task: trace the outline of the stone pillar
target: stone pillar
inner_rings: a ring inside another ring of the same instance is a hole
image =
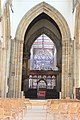
[[[61,73],[59,73],[59,78],[58,82],[59,86],[59,92],[61,92]]]
[[[19,95],[17,96],[21,97],[21,90],[22,78],[22,67],[23,55],[23,41],[20,41],[19,45],[20,43],[20,50],[18,51],[19,53],[19,66],[18,79],[19,81],[18,82],[19,88],[18,89]]]
[[[79,80],[77,84],[77,87],[80,87],[80,3],[77,8],[77,10],[76,10],[78,15],[76,19],[77,19],[77,28],[76,33],[77,31],[76,36],[77,34],[76,39],[77,47],[78,57],[75,59],[78,59],[78,63],[79,69],[78,73],[79,71],[78,75],[79,73],[78,77],[79,75]],[[77,53],[76,52],[76,54],[77,54]]]
[[[76,11],[75,22],[75,31],[74,44],[74,98],[76,98],[76,94],[75,89],[79,87],[80,87],[80,3],[78,3],[76,7]]]
[[[2,32],[1,19],[1,0],[0,1],[0,98],[2,95],[2,91],[1,87],[2,89],[1,83],[2,85],[2,66],[1,68],[2,60],[2,47],[1,40]]]
[[[70,81],[70,98],[72,98],[73,100],[74,96],[74,91],[73,93],[74,89],[74,40],[71,40],[70,49],[70,75],[69,73]]]
[[[56,78],[56,84],[57,92],[60,92],[61,84],[61,77],[60,73],[59,73]]]
[[[1,61],[2,65],[1,68],[2,66],[2,97],[6,97],[6,88],[7,90],[6,84],[7,80],[6,82],[6,48],[2,48],[2,63]]]
[[[0,97],[2,97],[2,45],[0,41]]]
[[[18,97],[20,97],[21,91],[21,87],[22,73],[22,66],[23,52],[23,41],[17,40],[15,42],[15,84],[16,82],[15,87],[15,95],[16,99]]]
[[[29,76],[30,64],[30,53],[26,53],[24,60],[26,64],[26,70],[25,79],[22,81],[24,81],[23,84],[23,90],[26,91],[27,91],[29,82],[28,80]]]
[[[15,42],[14,38],[11,42],[11,51],[10,55],[11,53],[10,60],[10,64],[9,77],[8,88],[9,86],[8,97],[15,97],[15,83],[16,85],[15,80],[15,60],[14,62],[15,56]]]
[[[68,75],[72,74],[70,72],[70,48],[69,44],[70,46],[69,40],[70,42],[70,38],[63,38],[62,49],[62,86],[61,84],[62,88],[60,89],[62,89],[61,93],[62,92],[61,96],[62,94],[62,98],[70,97],[70,76]]]
[[[56,78],[56,89],[58,93],[59,91],[58,89],[59,85],[58,83],[59,79],[59,75],[57,75]]]
[[[22,65],[23,51],[23,41],[15,39],[13,40],[12,41],[11,54],[10,65],[10,69],[9,84],[9,97],[17,97],[15,98],[21,97],[21,85],[22,81],[21,83],[22,77]]]
[[[3,15],[1,21],[2,19],[2,34],[3,38],[2,47],[2,97],[6,97],[7,91],[7,83],[9,76],[9,67],[10,53],[10,39],[11,41],[10,34],[10,30],[11,32],[10,25],[10,14],[9,5],[10,4],[6,3],[5,4],[3,12]]]
[[[30,69],[33,69],[33,50],[34,50],[32,46],[31,50],[31,54],[30,63]]]
[[[29,56],[28,63],[28,71],[30,71],[30,58]]]
[[[26,62],[25,60],[26,64],[26,75],[28,76],[30,68],[30,53],[26,53],[26,59],[25,57]]]

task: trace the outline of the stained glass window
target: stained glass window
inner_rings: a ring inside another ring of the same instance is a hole
[[[32,49],[34,51],[30,52],[32,53],[31,60],[31,65],[32,63],[31,68],[31,69],[36,70],[52,70],[56,68],[56,58],[57,60],[56,55],[56,49],[55,45],[49,37],[44,34],[42,35],[38,38],[37,39],[33,44]]]

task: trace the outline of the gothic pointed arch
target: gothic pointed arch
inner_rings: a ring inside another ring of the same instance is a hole
[[[61,32],[62,36],[62,38],[66,37],[64,38],[69,37],[70,39],[70,31],[67,23],[63,16],[62,16],[60,12],[50,5],[45,2],[43,2],[39,4],[34,7],[27,12],[22,19],[19,24],[17,29],[15,38],[19,40],[23,40],[24,42],[24,37],[26,30],[31,22],[38,16],[42,13],[44,13],[51,17],[57,24]]]
[[[18,81],[15,86],[16,86],[14,92],[15,90],[16,96],[20,96],[21,92],[21,88],[22,72],[22,65],[23,51],[23,47],[24,39],[26,31],[27,30],[29,26],[35,18],[36,18],[41,14],[43,13],[47,15],[54,21],[55,21],[55,22],[59,28],[62,38],[61,37],[62,41],[62,75],[61,79],[62,77],[62,83],[61,81],[62,85],[61,86],[62,98],[69,97],[71,97],[71,87],[72,87],[70,83],[71,83],[71,78],[70,63],[70,59],[71,61],[70,56],[70,31],[67,23],[63,16],[62,16],[60,12],[50,5],[44,2],[41,3],[35,6],[24,15],[18,26],[15,37],[15,48],[14,52],[15,56],[14,54],[15,58],[14,56],[15,62],[15,69],[14,74],[15,72],[14,78],[17,82]],[[46,30],[45,31],[46,33]]]

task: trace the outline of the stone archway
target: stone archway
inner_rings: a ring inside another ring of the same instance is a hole
[[[14,79],[12,76],[11,78],[14,82],[14,86],[15,86],[12,91],[14,92],[13,94],[15,93],[14,97],[20,97],[21,91],[21,85],[22,69],[22,62],[23,52],[23,48],[24,38],[26,30],[31,22],[39,15],[42,13],[45,13],[46,14],[54,20],[58,26],[60,30],[62,37],[62,89],[61,87],[62,91],[62,98],[64,98],[68,96],[72,97],[71,96],[71,93],[70,88],[71,90],[70,82],[71,78],[70,67],[70,33],[68,25],[66,21],[62,15],[54,8],[48,4],[44,2],[43,2],[39,4],[34,7],[26,13],[20,22],[16,32],[15,39],[14,48],[15,48],[13,53],[15,57],[13,58],[14,64]]]

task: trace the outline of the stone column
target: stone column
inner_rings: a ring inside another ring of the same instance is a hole
[[[61,80],[61,76],[60,73],[59,73],[56,78],[56,82],[57,92],[60,92],[61,82],[60,84]]]
[[[22,78],[22,67],[23,55],[23,41],[20,41],[20,51],[18,51],[19,53],[19,71],[18,75],[20,76],[18,76],[19,80],[18,83],[19,87],[18,92],[19,90],[19,97],[21,97],[21,93],[22,95],[21,90]]]
[[[28,63],[28,73],[30,70],[30,58],[29,56]]]
[[[70,80],[70,98],[72,98],[73,100],[74,96],[74,91],[73,93],[74,89],[74,50],[73,45],[74,47],[74,42],[75,41],[71,40],[70,47],[70,72],[69,76]]]
[[[7,83],[9,76],[9,67],[10,53],[10,41],[11,39],[10,34],[11,36],[10,31],[11,31],[10,26],[10,15],[9,4],[6,2],[4,7],[2,19],[2,33],[3,37],[2,48],[2,81],[3,79],[2,86],[2,90],[3,88],[2,93],[2,97],[6,97],[7,89]]]
[[[15,39],[13,40],[12,41],[11,54],[10,65],[10,69],[9,84],[9,97],[17,97],[15,98],[21,97],[21,85],[22,81],[21,83],[22,77],[22,65],[23,51],[23,41]]]
[[[31,53],[30,64],[30,69],[33,69],[33,46],[31,49]]]
[[[75,59],[78,59],[79,72],[78,75],[79,73],[79,80],[77,86],[78,87],[80,87],[80,3],[77,8],[77,10],[78,14],[77,12],[78,15],[76,19],[77,19],[77,29],[76,33],[77,31],[76,36],[77,34],[76,38],[77,36],[76,41],[78,41],[77,47],[78,57]],[[77,53],[76,52],[76,54],[77,54]]]
[[[29,73],[30,67],[30,53],[26,53],[26,75],[30,74]]]
[[[22,73],[22,66],[23,52],[23,41],[17,40],[15,42],[15,83],[16,81],[15,88],[15,95],[16,97],[20,97],[21,95],[21,87]]]
[[[1,19],[1,0],[0,1],[0,98],[2,95],[2,91],[1,87],[2,89],[1,83],[2,85],[2,66],[1,68],[2,60],[2,47],[1,40],[2,32]]]
[[[2,45],[0,40],[0,97],[2,97]]]
[[[10,58],[10,64],[9,77],[8,88],[9,86],[8,97],[15,97],[15,83],[16,85],[15,80],[15,41],[14,38],[11,42],[11,51],[10,55],[11,53]]]
[[[75,31],[74,44],[74,98],[76,98],[76,93],[75,89],[79,87],[80,87],[80,3],[78,3],[76,7],[76,11],[75,22]]]
[[[27,91],[29,82],[28,80],[29,76],[30,64],[30,53],[26,53],[24,60],[26,64],[26,72],[24,81],[23,86],[24,91]]]
[[[70,46],[69,40],[70,42],[70,38],[63,38],[62,49],[62,86],[61,84],[62,88],[62,98],[70,97],[70,75],[69,77],[70,71],[70,48],[69,44]]]
[[[2,97],[6,97],[6,81],[7,83],[6,78],[6,48],[2,48],[2,63],[1,61],[2,65],[1,68],[2,66]]]
[[[58,89],[59,84],[58,83],[59,79],[59,75],[56,75],[56,88],[57,92],[59,92]]]

